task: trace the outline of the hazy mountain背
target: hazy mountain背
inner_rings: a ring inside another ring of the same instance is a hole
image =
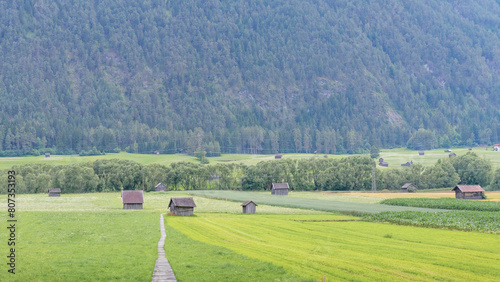
[[[63,153],[79,152],[93,149],[109,151],[126,148],[132,152],[192,152],[200,146],[210,154],[223,152],[264,153],[317,151],[323,153],[355,152],[377,147],[407,146],[414,148],[460,145],[489,144],[500,140],[500,2],[492,0],[439,1],[435,0],[399,1],[281,1],[121,1],[26,1],[0,1],[0,150],[5,155],[35,153],[50,148]]]

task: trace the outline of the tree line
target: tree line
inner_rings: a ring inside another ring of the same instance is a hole
[[[467,154],[450,159],[438,160],[433,166],[427,167],[417,164],[407,168],[384,170],[375,169],[375,164],[371,158],[363,156],[346,157],[341,159],[318,157],[297,160],[288,159],[259,162],[255,165],[233,164],[223,164],[205,165],[189,162],[177,162],[167,166],[158,164],[143,165],[129,160],[98,160],[88,163],[67,165],[31,164],[12,167],[17,176],[17,193],[46,193],[49,188],[61,188],[63,193],[110,192],[124,190],[137,190],[154,191],[154,186],[161,182],[171,191],[219,189],[224,190],[262,191],[270,190],[272,183],[289,182],[290,189],[296,191],[372,191],[372,178],[374,173],[378,190],[399,191],[404,183],[413,183],[420,189],[424,189],[453,187],[457,184],[478,184],[490,190],[500,190],[500,169],[493,171],[490,161],[479,157],[474,153],[468,152]],[[6,191],[4,186],[2,192]]]

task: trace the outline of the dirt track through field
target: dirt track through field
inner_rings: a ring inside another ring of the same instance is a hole
[[[160,214],[160,219],[161,237],[158,243],[158,258],[156,261],[153,274],[152,281],[153,282],[173,281],[177,281],[173,271],[165,255],[164,245],[166,236],[164,224],[163,214]]]

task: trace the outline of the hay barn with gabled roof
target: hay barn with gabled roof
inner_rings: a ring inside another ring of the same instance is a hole
[[[143,190],[122,190],[122,195],[123,209],[143,209],[144,197]]]
[[[167,188],[165,185],[160,182],[161,183],[158,183],[155,187],[155,191],[164,192],[166,192]]]
[[[257,204],[252,201],[247,201],[242,204],[241,204],[243,211],[244,214],[255,214],[256,212],[256,208]]]
[[[480,185],[456,185],[452,190],[452,191],[456,191],[455,192],[456,199],[483,199],[483,198],[485,191]]]
[[[60,197],[61,191],[61,189],[59,188],[50,188],[48,191],[49,197]]]
[[[409,188],[412,189],[417,190],[417,186],[411,183],[405,183],[402,187],[402,192],[407,193]]]
[[[272,183],[272,187],[271,194],[274,195],[288,195],[289,188],[289,184],[287,183]]]
[[[192,197],[174,197],[176,198],[171,198],[169,204],[170,211],[172,215],[181,216],[192,216],[194,211],[194,207],[196,207],[196,205]]]

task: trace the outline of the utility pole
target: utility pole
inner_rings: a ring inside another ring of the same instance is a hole
[[[373,162],[372,171],[372,192],[376,192],[376,166],[375,162]]]

